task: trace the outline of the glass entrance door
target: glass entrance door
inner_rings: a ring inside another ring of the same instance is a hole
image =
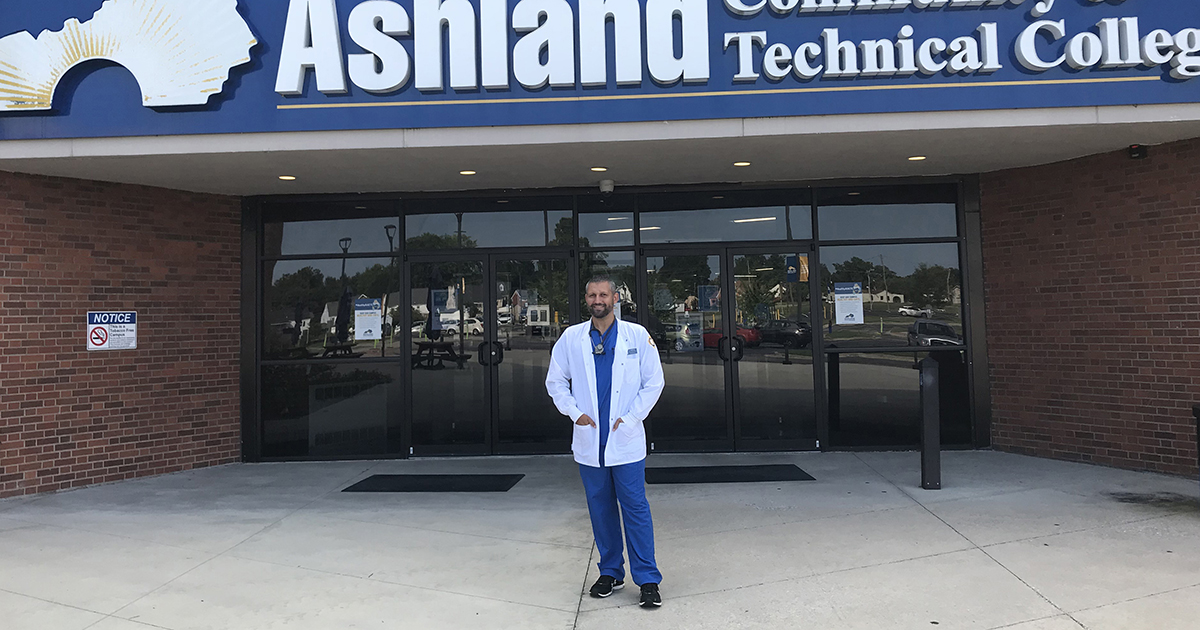
[[[544,385],[551,349],[570,319],[569,266],[565,257],[527,258],[495,254],[476,258],[438,258],[411,262],[407,265],[411,290],[410,321],[410,418],[412,455],[565,452],[570,449],[571,427],[552,404]]]
[[[811,307],[808,254],[793,251],[731,253],[731,302],[732,334],[738,343],[729,358],[732,373],[737,450],[793,450],[814,449],[817,445],[817,419],[813,367],[813,331],[810,318]]]
[[[813,449],[817,447],[816,408],[813,368],[810,288],[807,253],[792,251],[718,249],[648,253],[644,259],[648,304],[647,325],[659,348],[667,386],[649,421],[650,438],[656,451]]]

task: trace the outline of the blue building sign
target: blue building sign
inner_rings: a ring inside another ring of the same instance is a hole
[[[1200,101],[1200,3],[1190,0],[339,0],[6,0],[0,23],[0,140],[215,133],[493,126],[1181,103]]]

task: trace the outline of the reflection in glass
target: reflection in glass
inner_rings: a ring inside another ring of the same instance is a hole
[[[735,317],[735,334],[741,338],[745,348],[743,357],[736,364],[738,372],[740,435],[741,440],[787,440],[816,439],[815,395],[813,383],[812,331],[809,319],[809,270],[807,253],[778,254],[739,255],[734,257]],[[708,338],[710,331],[706,331],[706,345],[711,345]]]
[[[574,228],[571,210],[547,211],[481,212],[410,215],[405,218],[406,230],[406,245],[409,250],[459,249],[509,247],[571,246],[574,242]]]
[[[504,443],[534,443],[557,442],[564,445],[570,443],[572,430],[570,423],[559,413],[546,393],[545,382],[552,347],[569,323],[568,270],[566,259],[548,260],[500,260],[495,263],[497,291],[497,339],[502,348],[489,355],[497,370],[499,442]]]
[[[826,359],[831,443],[835,447],[889,447],[912,448],[919,446],[921,413],[918,361],[930,355],[938,362],[939,374],[940,413],[943,445],[970,445],[971,432],[966,368],[962,350],[925,353],[828,354]]]
[[[707,350],[703,330],[722,328],[720,258],[716,255],[675,255],[646,258],[647,287],[649,299],[648,329],[658,348],[663,365],[666,387],[652,414],[649,426],[654,440],[686,441],[703,440],[725,440],[729,438],[725,409],[724,361],[719,357],[714,344]]]
[[[579,246],[583,248],[632,246],[634,242],[634,215],[630,212],[611,212],[599,214],[579,214],[579,233],[580,237]]]
[[[849,240],[950,237],[957,237],[957,229],[955,203],[941,204],[889,205],[869,206],[824,206],[819,208],[819,227],[822,240]]]
[[[264,323],[263,358],[269,360],[395,356],[393,340],[401,309],[399,292],[400,278],[397,260],[392,258],[264,261]],[[378,300],[382,312],[381,331],[356,331],[355,301],[364,298]]]
[[[398,451],[398,432],[388,430],[388,419],[398,417],[400,395],[400,366],[393,364],[318,364],[272,365],[262,367],[262,443],[264,457],[307,456],[353,456]]]
[[[399,243],[395,241],[398,222],[396,216],[383,218],[348,219],[277,223],[269,223],[264,225],[264,252],[266,256],[333,254],[342,253],[338,240],[345,238],[352,239],[354,253],[392,252]]]
[[[586,304],[586,284],[593,276],[608,275],[617,282],[620,299],[618,306],[621,320],[638,322],[638,311],[636,301],[636,277],[634,252],[590,252],[580,254],[580,317],[582,322],[590,317]]]
[[[954,243],[937,244],[838,246],[821,248],[821,280],[826,328],[826,343],[841,347],[949,345],[962,342],[962,296],[958,246]],[[838,325],[835,286],[839,283],[856,283],[860,284],[864,322],[852,325]],[[919,321],[933,322],[950,328],[956,337],[917,334],[912,325]]]
[[[660,212],[642,212],[641,217],[641,243],[666,243],[771,240],[787,240],[787,208],[783,206],[765,207],[729,208]]]
[[[450,263],[411,263],[410,327],[412,395],[412,439],[414,448],[431,447],[434,452],[440,447],[485,445],[490,406],[486,393],[486,368],[478,360],[492,325],[485,317],[483,265],[481,261],[458,261]]]
[[[791,233],[791,238],[797,240],[807,240],[812,238],[812,207],[809,205],[794,205],[788,207],[789,219],[789,225]]]

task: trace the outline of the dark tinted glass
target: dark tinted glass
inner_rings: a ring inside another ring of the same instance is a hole
[[[579,214],[580,247],[613,247],[632,246],[634,242],[634,213],[623,213],[614,212],[599,214]]]
[[[389,421],[400,417],[400,365],[376,364],[304,364],[264,366],[262,370],[262,391],[263,455],[267,457],[321,456],[325,457],[379,454],[398,451],[398,434],[393,431],[389,438]]]
[[[400,274],[396,259],[391,258],[343,259],[271,261],[264,262],[264,356],[267,360],[396,356],[396,326],[400,321],[403,306],[399,296]],[[378,301],[378,317],[374,318],[355,304],[362,299]],[[364,323],[363,330],[358,330],[360,321]],[[379,330],[372,330],[375,323],[379,324]]]
[[[398,217],[322,220],[265,224],[264,229],[264,252],[267,257],[291,255],[341,254],[344,245],[351,254],[393,251],[398,242]]]
[[[792,216],[788,207],[799,206],[798,218],[806,214],[811,197],[807,190],[794,191],[721,192],[701,193],[665,193],[639,196],[639,206],[642,211],[640,236],[643,243],[719,242],[738,241],[770,241],[809,237],[810,223],[805,218],[804,225],[790,225]]]
[[[486,443],[491,404],[487,394],[487,368],[479,360],[481,352],[487,351],[486,340],[492,335],[493,325],[487,318],[485,282],[483,261],[463,260],[444,263],[412,263],[410,307],[413,324],[410,329],[412,396],[412,438],[414,447],[432,453],[460,450],[464,447],[481,447]]]
[[[967,445],[971,443],[971,434],[966,366],[960,350],[926,353],[828,354],[826,362],[829,397],[830,438],[834,447],[894,447],[913,448],[919,445],[921,412],[918,362],[928,355],[936,360],[939,368],[939,392],[942,441],[943,445]]]
[[[962,342],[961,278],[957,243],[934,244],[838,246],[821,248],[821,283],[824,296],[825,321],[829,323],[825,336],[826,343],[839,347],[898,346],[923,346]],[[959,339],[941,339],[935,342],[927,336],[918,335],[914,325],[920,318],[951,327]],[[838,297],[839,284],[844,290]]]
[[[579,276],[581,305],[580,312],[581,321],[590,317],[586,303],[586,286],[590,278],[601,275],[607,275],[617,282],[620,295],[619,309],[621,318],[628,321],[638,321],[638,310],[636,302],[636,273],[634,252],[590,252],[580,254],[580,272]]]
[[[571,246],[574,241],[574,228],[571,210],[521,210],[506,212],[445,213],[411,215],[406,217],[406,244],[409,250],[515,247]]]
[[[957,237],[956,190],[952,187],[922,187],[849,188],[823,191],[818,198],[818,226],[821,240],[854,240],[951,237]]]

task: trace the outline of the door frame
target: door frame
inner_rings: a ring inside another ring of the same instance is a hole
[[[401,293],[411,301],[412,289],[412,264],[428,263],[479,262],[482,266],[484,311],[482,317],[484,324],[484,343],[498,343],[497,310],[498,293],[495,263],[499,260],[527,261],[532,260],[563,260],[568,270],[568,315],[574,322],[578,308],[578,267],[574,251],[521,248],[508,249],[433,251],[407,254],[403,257],[402,266]],[[499,442],[499,386],[498,367],[494,364],[485,365],[484,398],[487,402],[484,439],[482,443],[463,446],[420,446],[413,444],[412,425],[415,416],[412,373],[412,346],[410,337],[404,348],[402,371],[404,399],[401,426],[402,447],[410,457],[538,454],[557,454],[570,452],[570,442],[562,443],[554,442],[506,445]],[[411,307],[402,311],[402,322],[405,330],[412,331]]]
[[[653,420],[647,426],[651,449],[656,452],[742,452],[809,451],[818,450],[826,432],[822,386],[824,381],[819,373],[823,365],[817,351],[821,317],[814,296],[819,296],[820,287],[816,264],[816,245],[814,240],[756,244],[723,242],[678,244],[663,244],[639,247],[637,256],[639,292],[638,299],[644,307],[639,309],[642,324],[647,326],[650,310],[647,259],[672,256],[716,255],[719,259],[720,286],[723,296],[721,303],[721,344],[734,338],[736,329],[734,303],[728,296],[735,296],[734,258],[739,255],[762,254],[805,254],[808,258],[809,319],[814,331],[810,347],[813,354],[813,416],[816,422],[817,438],[767,441],[748,441],[741,438],[741,408],[738,361],[731,358],[723,359],[724,407],[727,436],[719,440],[657,441],[653,434]]]

